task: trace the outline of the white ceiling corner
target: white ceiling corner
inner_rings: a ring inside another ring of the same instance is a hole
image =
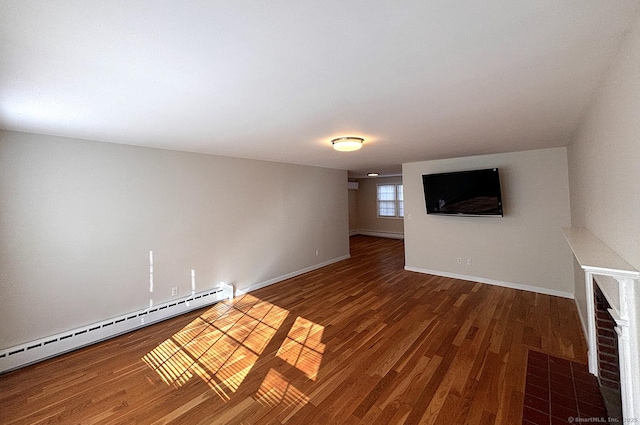
[[[345,1],[306,2],[118,1],[80,0],[38,1],[6,0],[0,1],[0,127],[12,130],[351,170],[353,176],[368,172],[397,173],[403,162],[458,156],[534,149],[566,145],[623,39],[638,18],[638,0],[577,0],[423,1],[391,2]],[[330,139],[348,134],[366,138],[363,149],[348,154],[332,151]]]

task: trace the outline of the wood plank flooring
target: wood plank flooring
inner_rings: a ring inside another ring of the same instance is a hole
[[[403,241],[357,236],[351,238],[351,258],[235,299],[232,303],[222,303],[51,360],[0,376],[0,424],[306,424],[520,424],[522,419],[527,352],[528,348],[586,364],[586,349],[573,300],[404,271]]]

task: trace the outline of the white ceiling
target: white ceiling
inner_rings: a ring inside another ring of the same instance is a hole
[[[639,0],[503,0],[499,1],[425,0],[385,2],[336,0],[320,1],[166,1],[64,0],[48,1],[0,0],[0,127],[13,130],[351,170],[351,174],[400,172],[400,163],[430,159],[532,149],[566,145],[622,41],[638,17]],[[365,146],[358,152],[342,153],[331,150],[330,139],[344,134],[365,137]]]

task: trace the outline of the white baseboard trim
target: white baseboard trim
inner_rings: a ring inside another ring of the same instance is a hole
[[[0,349],[0,373],[11,371],[38,362],[136,330],[144,327],[232,297],[235,289],[232,285],[221,284],[219,288],[215,288],[185,297],[173,300],[134,312],[57,334],[4,349]],[[340,261],[350,258],[348,254],[343,256],[258,283],[242,289],[235,290],[235,295],[241,295]]]
[[[359,234],[358,232],[360,232],[356,229],[352,230],[349,231],[349,236],[353,236]]]
[[[404,239],[404,233],[398,232],[380,231],[368,230],[358,229],[360,230],[355,230],[353,234],[350,231],[350,236],[353,235],[360,235],[378,237],[384,238],[399,239]]]
[[[349,254],[343,256],[332,259],[325,262],[313,265],[306,268],[302,269],[283,275],[258,283],[251,285],[246,288],[238,289],[237,288],[235,292],[236,296],[242,295],[271,285],[300,275],[309,272],[329,265],[340,261],[350,258]]]
[[[210,305],[225,299],[231,299],[233,295],[233,286],[221,283],[219,287],[192,294],[186,297],[174,299],[169,301],[116,317],[15,346],[0,350],[0,374],[48,359],[74,350],[100,342],[197,309]]]
[[[452,273],[406,266],[405,265],[404,270],[427,274],[463,280],[498,286],[538,293],[548,295],[557,296],[565,298],[574,299],[574,294],[566,292],[551,289],[501,281],[479,277]]]

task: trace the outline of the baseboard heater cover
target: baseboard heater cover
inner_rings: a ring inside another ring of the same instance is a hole
[[[26,343],[0,350],[0,374],[16,369],[53,357],[156,323],[214,303],[226,299],[232,299],[234,295],[234,287],[223,283],[218,287],[197,293],[113,318]]]
[[[395,239],[404,239],[404,233],[400,232],[385,231],[381,231],[360,229],[350,231],[350,236],[359,235],[377,237]]]

